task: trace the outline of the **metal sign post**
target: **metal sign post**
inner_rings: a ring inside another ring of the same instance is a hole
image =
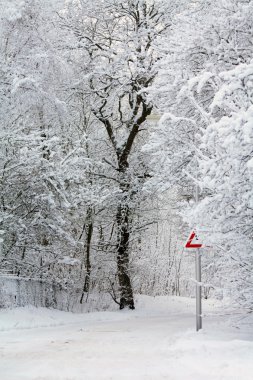
[[[191,248],[195,249],[195,265],[196,287],[196,330],[199,331],[202,327],[202,295],[201,274],[201,253],[200,249],[202,246],[202,244],[193,241],[196,236],[195,231],[192,231],[185,246],[185,248]]]
[[[196,249],[195,258],[195,264],[196,284],[196,331],[199,331],[199,329],[202,329],[202,305],[201,300],[202,302],[201,295],[202,291],[201,284],[201,255],[200,250],[201,246]],[[199,188],[198,184],[196,184],[195,193],[195,199],[197,205],[199,201]]]
[[[193,242],[195,237],[197,239],[195,231],[192,231],[185,246],[185,248],[190,248],[195,249],[195,263],[196,285],[196,330],[199,331],[202,327],[202,298],[201,271],[201,253],[200,249],[203,245],[197,242]]]
[[[202,298],[201,273],[201,257],[200,248],[197,248],[195,254],[195,260],[196,286],[196,331],[198,331],[203,328],[202,327]]]

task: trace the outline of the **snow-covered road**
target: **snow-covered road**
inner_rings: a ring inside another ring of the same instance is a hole
[[[13,310],[1,310],[0,318],[0,380],[7,380],[92,380],[126,379],[145,380],[248,380],[253,380],[253,337],[248,327],[242,330],[228,326],[226,317],[210,316],[204,320],[204,329],[196,334],[194,327],[194,301],[183,298],[171,298],[159,297],[155,299],[143,296],[138,299],[136,311],[110,312],[75,314],[39,308],[21,308]],[[210,303],[203,306],[209,314],[214,309]]]

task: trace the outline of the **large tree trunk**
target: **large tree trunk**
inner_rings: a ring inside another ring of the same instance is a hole
[[[120,291],[120,309],[127,307],[131,309],[135,309],[134,304],[133,293],[129,275],[129,235],[130,237],[129,228],[129,209],[128,205],[121,205],[118,207],[117,216],[118,237],[117,254],[117,266],[118,276]]]
[[[122,161],[119,165],[120,171],[122,176],[121,181],[121,188],[123,196],[117,210],[117,253],[117,271],[119,283],[120,297],[120,310],[126,307],[130,309],[135,309],[134,303],[132,287],[129,274],[129,242],[131,222],[130,221],[129,196],[129,184],[125,175],[126,171],[128,167],[128,163],[125,161],[122,165]]]
[[[89,208],[87,212],[87,223],[85,223],[86,237],[86,250],[85,265],[86,273],[81,297],[80,302],[82,305],[85,293],[88,293],[90,288],[90,284],[91,266],[90,258],[91,244],[92,237],[93,231],[92,210],[92,208]]]

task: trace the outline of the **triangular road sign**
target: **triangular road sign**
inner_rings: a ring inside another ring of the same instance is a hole
[[[198,243],[192,243],[193,239],[195,238],[197,239],[195,231],[192,231],[190,236],[185,246],[185,248],[201,248],[202,246],[202,244]]]

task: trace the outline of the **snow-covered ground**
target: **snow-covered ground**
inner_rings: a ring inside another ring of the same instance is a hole
[[[192,299],[172,297],[153,297],[138,296],[136,311],[125,311],[76,314],[40,308],[27,307],[0,311],[0,380],[7,380],[99,380],[120,379],[149,380],[253,380],[253,329],[248,320],[243,319],[238,327],[232,326],[229,315],[221,315],[221,310],[216,302],[204,301],[204,311],[207,315],[204,319],[204,328],[196,334],[195,327],[195,305]]]

